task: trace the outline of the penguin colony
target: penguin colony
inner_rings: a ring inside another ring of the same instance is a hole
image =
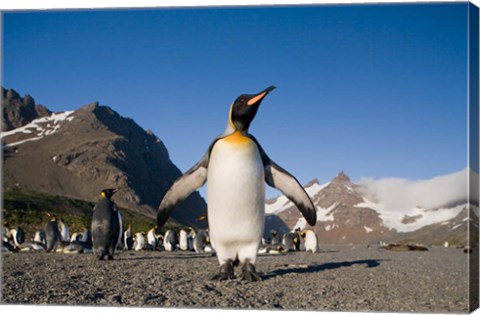
[[[241,265],[240,279],[250,281],[262,280],[255,270],[257,254],[276,254],[302,250],[316,252],[318,246],[316,234],[310,230],[286,232],[283,236],[272,229],[270,239],[263,239],[265,219],[265,183],[277,189],[291,200],[302,214],[309,225],[313,226],[316,222],[316,210],[311,200],[296,178],[270,159],[254,136],[249,133],[249,129],[262,101],[276,87],[272,86],[256,94],[242,94],[230,106],[227,127],[224,132],[213,141],[200,161],[173,183],[161,202],[157,214],[157,225],[146,231],[132,231],[131,224],[124,228],[121,214],[111,199],[117,190],[104,188],[94,209],[90,229],[71,234],[66,224],[53,214],[48,213],[49,219],[44,230],[37,232],[32,240],[26,241],[24,233],[19,227],[11,229],[7,226],[2,227],[3,242],[2,251],[36,251],[74,253],[93,253],[98,260],[113,260],[117,250],[130,250],[193,251],[197,253],[213,253],[217,258],[220,266],[219,271],[212,279],[223,280],[235,278],[234,267]],[[164,235],[156,233],[166,222],[177,205],[207,182],[208,222],[209,229],[196,231],[192,228],[177,230],[167,230]]]
[[[59,219],[54,214],[46,213],[49,218],[43,230],[36,231],[32,240],[26,240],[24,230],[20,227],[11,228],[7,222],[2,227],[2,252],[26,252],[39,251],[43,252],[72,254],[73,253],[92,253],[92,242],[90,230],[86,229],[84,231],[75,233],[70,236],[68,227],[63,221]]]
[[[215,250],[210,241],[208,229],[195,230],[191,227],[177,230],[166,230],[165,236],[161,234],[153,234],[153,241],[147,237],[158,228],[154,227],[146,233],[141,231],[132,234],[132,225],[128,225],[121,238],[116,244],[115,251],[158,251],[173,252],[180,251],[201,253],[209,253],[216,255]],[[47,247],[45,228],[36,232],[33,239],[25,240],[25,233],[21,227],[12,228],[6,223],[2,228],[2,235],[3,241],[2,252],[45,252],[71,254],[94,253],[92,238],[90,229],[73,233],[68,241],[63,241],[60,237]],[[310,230],[301,231],[297,230],[284,233],[279,244],[277,231],[272,230],[272,238],[262,238],[257,254],[280,254],[298,251],[316,252],[317,243],[309,243],[305,236],[316,234]],[[49,214],[53,220],[48,221],[45,227],[50,226],[57,220],[55,215]],[[61,229],[51,232],[52,235],[61,235]],[[109,258],[105,256],[101,259]],[[316,236],[312,239],[317,240]],[[63,223],[67,229],[69,228]],[[175,235],[179,235],[178,239]]]
[[[123,250],[146,251],[190,251],[200,253],[213,252],[207,230],[200,230],[196,231],[192,228],[176,230],[166,230],[165,235],[157,234],[157,225],[146,232],[141,231],[134,233],[130,224],[124,230],[121,213],[111,199],[117,191],[116,189],[105,189],[100,192],[99,200],[93,210],[91,227],[81,232],[75,232],[71,235],[67,224],[52,213],[46,212],[48,219],[43,230],[36,231],[32,240],[26,240],[24,230],[20,227],[11,228],[7,222],[1,227],[2,241],[2,252],[37,251],[71,254],[92,253],[100,260],[112,260],[116,251]]]

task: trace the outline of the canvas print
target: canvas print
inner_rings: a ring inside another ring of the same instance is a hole
[[[479,179],[478,8],[470,2],[408,3],[168,7],[155,8],[70,10],[7,10],[2,12],[2,209],[1,304],[177,308],[363,312],[468,313],[478,308],[478,188]]]

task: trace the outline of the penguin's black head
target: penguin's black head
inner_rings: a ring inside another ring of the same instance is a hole
[[[49,212],[46,212],[46,214],[51,220],[52,221],[57,221],[57,219],[56,215],[53,214]]]
[[[100,195],[104,198],[111,199],[111,198],[118,190],[116,188],[112,188],[110,189],[105,189],[101,191]]]
[[[250,124],[254,118],[261,102],[265,96],[275,88],[275,86],[270,86],[270,87],[257,94],[249,95],[251,94],[243,94],[238,97],[234,102],[231,107],[230,112],[230,124],[232,128],[243,132],[244,131],[248,130]]]

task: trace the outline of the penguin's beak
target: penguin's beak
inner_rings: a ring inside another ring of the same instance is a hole
[[[275,86],[271,86],[259,93],[250,99],[247,103],[247,105],[251,106],[256,104],[260,102],[266,95],[276,88]]]
[[[111,189],[110,199],[112,197],[113,197],[114,194],[118,192],[118,189],[116,188],[115,188]]]

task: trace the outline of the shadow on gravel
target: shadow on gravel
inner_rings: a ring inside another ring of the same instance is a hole
[[[376,260],[370,259],[372,260],[359,260],[353,261],[337,262],[327,263],[319,265],[310,265],[306,267],[300,267],[285,269],[278,269],[262,276],[263,281],[273,277],[280,276],[287,274],[296,273],[296,274],[311,273],[323,271],[336,269],[344,267],[350,267],[354,265],[361,264],[365,264],[367,268],[372,268],[376,267],[380,265],[380,261],[385,261],[383,260]]]

